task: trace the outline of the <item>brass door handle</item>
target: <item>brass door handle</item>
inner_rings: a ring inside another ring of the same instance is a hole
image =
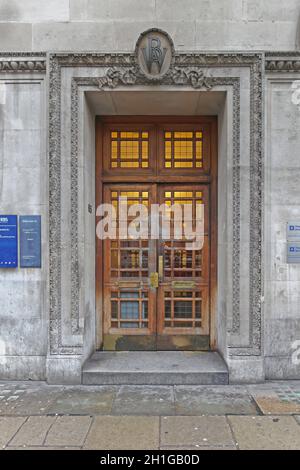
[[[149,278],[150,283],[150,287],[153,288],[158,288],[159,284],[159,280],[158,279],[159,277],[157,272],[153,272],[151,273],[150,274],[150,280]]]
[[[163,265],[163,255],[160,255],[158,261],[158,274],[160,279],[164,278],[163,277],[163,270],[164,272]]]
[[[149,281],[151,289],[152,288],[158,288],[159,286],[159,279],[160,281],[163,277],[163,256],[159,256],[158,261],[158,272],[152,272],[151,271]]]

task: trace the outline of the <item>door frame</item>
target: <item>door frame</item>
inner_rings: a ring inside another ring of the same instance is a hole
[[[177,124],[180,125],[201,123],[210,127],[210,172],[195,176],[193,175],[184,175],[184,182],[179,174],[168,175],[139,175],[139,183],[162,183],[177,184],[181,182],[201,184],[205,183],[210,185],[210,218],[211,222],[210,233],[210,269],[209,322],[210,350],[215,350],[217,342],[216,315],[217,317],[217,259],[218,237],[218,220],[217,216],[218,200],[218,157],[217,144],[218,140],[217,121],[217,116],[144,116],[131,115],[129,116],[96,116],[95,124],[96,128],[95,191],[95,207],[97,208],[103,201],[103,183],[129,183],[136,182],[136,176],[132,175],[103,175],[103,156],[104,152],[103,147],[104,140],[103,126],[109,124],[132,125],[136,124],[149,125]],[[96,316],[96,349],[100,349],[103,341],[103,271],[104,265],[103,254],[103,243],[95,234],[96,256],[96,264],[95,269],[96,281],[95,294]]]

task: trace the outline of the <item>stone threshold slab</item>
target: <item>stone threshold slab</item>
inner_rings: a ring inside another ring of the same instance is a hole
[[[189,385],[228,384],[228,371],[225,363],[221,357],[217,352],[154,351],[107,352],[97,351],[85,364],[83,368],[82,380],[83,384],[90,385],[100,385],[109,384],[120,385],[124,384],[141,385]]]

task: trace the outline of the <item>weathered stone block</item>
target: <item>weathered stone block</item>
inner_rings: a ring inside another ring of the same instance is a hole
[[[0,46],[0,51],[32,51],[32,24],[22,23],[13,24],[5,23],[0,23],[0,39],[1,37]]]
[[[129,0],[125,1],[113,0],[70,0],[70,11],[71,21],[83,20],[104,21],[107,19],[119,20],[123,21],[127,19],[134,20],[156,20],[155,7],[155,0],[148,0],[144,1],[138,0]]]
[[[267,380],[293,380],[291,379],[300,380],[300,363],[294,364],[293,363],[290,356],[280,357],[282,356],[276,356],[272,357],[266,357],[264,363],[265,361],[265,374]]]
[[[47,382],[50,384],[60,384],[75,385],[81,383],[81,372],[82,358],[79,356],[56,356],[52,355],[47,357],[46,366],[47,368],[46,372]]]
[[[19,297],[21,300],[15,306],[15,316],[6,316],[4,311],[1,315],[1,330],[0,335],[1,347],[3,351],[1,355],[14,356],[41,355],[46,354],[47,348],[47,339],[46,324],[45,320],[35,316],[30,316],[33,312],[36,316],[36,312],[34,308],[31,309],[27,307],[29,313],[26,312],[26,305],[24,306],[25,312],[22,309],[22,297],[24,297],[24,304],[26,297],[28,300],[30,293],[29,286],[27,292],[20,292]],[[39,302],[38,304],[40,307],[38,311],[39,314],[45,314],[44,308]],[[40,296],[41,292],[36,288],[36,296]]]
[[[0,154],[2,154],[3,162],[3,167],[14,168],[32,168],[43,167],[43,170],[46,171],[46,152],[43,151],[43,144],[42,139],[45,140],[45,135],[41,133],[41,131],[36,129],[30,130],[25,130],[19,129],[17,130],[10,130],[0,131]]]
[[[0,108],[0,129],[9,130],[39,130],[45,126],[44,116],[42,113],[43,90],[40,83],[34,82],[25,83],[17,78],[14,82],[6,83],[4,87],[2,84],[2,96],[3,102]],[[1,23],[0,25],[0,37],[1,35]]]
[[[279,0],[273,0],[272,3],[264,2],[260,0],[246,0],[245,5],[245,13],[247,20],[252,21],[292,21],[300,15],[300,8],[298,0],[286,0],[284,3]]]
[[[268,319],[265,323],[265,352],[266,356],[285,356],[289,364],[288,370],[293,366],[292,361],[295,348],[294,347],[296,341],[300,341],[300,324],[298,315],[293,318],[288,318],[288,311],[285,316],[283,310],[281,319],[268,318]]]
[[[259,356],[256,358],[244,356],[244,357],[229,358],[227,363],[229,370],[229,384],[240,383],[256,383],[263,382],[265,378],[263,359]]]
[[[83,22],[61,23],[50,24],[44,23],[38,23],[33,25],[33,48],[38,51],[46,50],[69,51],[92,51],[107,52],[134,51],[136,41],[140,33],[148,28],[157,27],[168,31],[178,49],[195,49],[195,23],[191,21],[136,21],[128,20],[120,22],[110,20],[99,22]]]
[[[69,18],[69,0],[51,0],[50,2],[37,0],[27,0],[24,2],[21,0],[0,0],[0,15],[1,21],[16,22],[56,21],[67,21]]]
[[[90,22],[86,23],[80,22],[73,22],[71,23],[63,22],[61,23],[37,23],[33,25],[33,48],[38,51],[48,50],[59,51],[96,51],[103,52],[116,50],[115,33],[113,25],[107,22],[97,23]]]
[[[186,0],[183,5],[180,0],[156,0],[156,17],[167,20],[180,20],[181,18],[185,20],[192,20],[194,19],[202,21],[206,20],[211,22],[233,20],[241,20],[243,13],[243,2],[239,0]]]
[[[295,49],[295,40],[297,32],[297,24],[294,22],[286,22],[280,23],[270,21],[266,22],[225,21],[204,21],[200,20],[196,22],[196,47],[202,50],[223,50],[227,49],[240,50],[270,50],[274,49],[279,50],[291,50]]]
[[[31,281],[27,279],[19,280],[5,280],[6,271],[2,273],[1,291],[2,296],[1,309],[1,318],[14,319],[12,318],[24,319],[28,320],[34,318],[41,318],[43,316],[43,299],[41,292],[45,287],[43,281]],[[2,324],[0,335],[2,334],[4,325]],[[4,291],[6,295],[3,295]]]
[[[46,203],[45,186],[44,182],[46,178],[46,174],[39,167],[33,168],[23,168],[21,169],[17,168],[4,168],[0,173],[2,180],[2,197],[1,204],[8,206],[13,207],[14,212],[22,212],[19,207],[26,202],[27,209],[28,213],[30,210],[30,206],[38,206]]]
[[[45,372],[45,365],[46,363],[45,356],[30,356],[26,355],[20,356],[13,356],[0,356],[0,376],[2,380],[45,380],[46,377]],[[0,348],[2,344],[0,341]],[[25,410],[28,412],[28,409]]]

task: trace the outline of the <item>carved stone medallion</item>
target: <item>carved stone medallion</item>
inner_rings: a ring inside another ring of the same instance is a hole
[[[142,74],[146,76],[149,79],[155,81],[161,80],[163,76],[167,74],[173,62],[174,54],[174,48],[173,41],[167,33],[159,29],[154,29],[154,28],[146,31],[141,34],[136,44],[135,54],[138,66]]]

